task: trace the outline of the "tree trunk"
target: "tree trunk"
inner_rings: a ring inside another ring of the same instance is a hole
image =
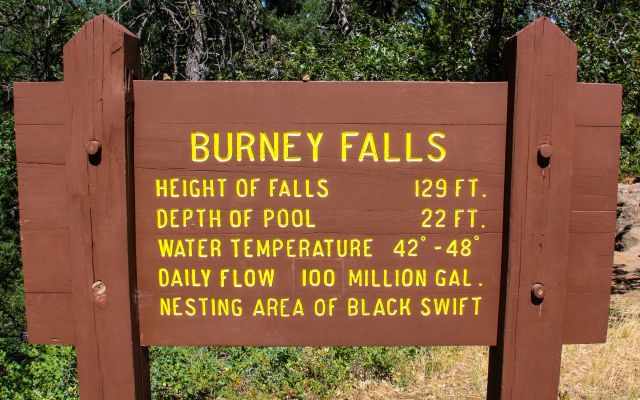
[[[202,80],[206,78],[207,69],[206,64],[206,58],[207,52],[205,40],[207,35],[204,20],[204,8],[201,0],[196,0],[191,3],[190,14],[193,30],[193,37],[189,44],[185,69],[185,74],[188,80]]]

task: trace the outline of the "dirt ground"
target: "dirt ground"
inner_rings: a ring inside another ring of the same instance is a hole
[[[626,251],[622,252],[615,252],[614,259],[612,290],[612,293],[617,294],[622,294],[634,290],[640,289],[640,243]]]

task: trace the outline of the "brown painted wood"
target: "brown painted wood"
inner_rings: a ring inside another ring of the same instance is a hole
[[[68,144],[68,131],[64,129],[65,105],[64,85],[60,82],[47,83],[15,83],[15,122],[21,239],[28,342],[42,344],[72,344],[74,340],[73,314],[69,312],[71,304],[71,275],[69,267],[68,219],[69,200],[66,194],[65,169],[64,165],[66,148]]]
[[[23,230],[61,229],[67,227],[69,218],[68,201],[65,191],[65,170],[64,166],[44,164],[40,165],[34,164],[22,164],[19,160],[18,165],[19,180],[18,185],[22,220],[21,226]]]
[[[606,338],[609,313],[609,302],[611,289],[612,259],[613,238],[616,232],[594,233],[578,233],[572,232],[570,235],[571,239],[569,257],[570,262],[568,274],[570,278],[567,283],[567,297],[563,335],[563,344],[604,342]]]
[[[622,85],[618,84],[596,83],[578,83],[576,90],[576,108],[575,121],[577,126],[583,126],[620,127],[620,119],[622,108]]]
[[[506,168],[510,173],[509,202],[509,214],[506,222],[503,297],[498,345],[491,348],[488,393],[488,399],[551,399],[557,397],[563,334],[563,322],[566,300],[569,248],[571,195],[570,191],[575,125],[576,65],[576,46],[548,18],[540,18],[514,36],[509,42],[508,53],[511,110],[509,130],[511,146],[506,150],[512,154]],[[538,146],[543,143],[551,143],[554,148],[548,168],[540,168],[538,161]],[[534,283],[544,283],[546,294],[542,304],[533,304],[531,290]]]
[[[15,116],[15,125],[63,125],[65,122],[66,105],[64,87],[64,82],[16,82],[14,86],[14,103],[15,109],[19,111]]]
[[[563,333],[563,344],[606,342],[608,322],[613,253],[617,199],[617,182],[620,139],[620,117],[622,105],[622,89],[621,85],[591,84],[577,84],[576,115],[571,203],[572,210],[567,295]]]
[[[134,85],[136,97],[141,96],[146,100],[136,108],[136,115],[140,114],[144,118],[137,118],[137,128],[143,128],[140,138],[146,136],[145,126],[147,122],[160,122],[183,123],[202,122],[202,115],[208,115],[211,122],[248,124],[258,122],[262,124],[287,122],[296,124],[315,123],[331,123],[400,124],[404,125],[424,123],[437,124],[479,124],[505,125],[506,84],[502,82],[346,82],[340,81],[312,82],[260,81],[230,81],[226,82],[206,81],[195,82],[185,81],[135,81]],[[229,97],[242,99],[243,108],[237,107],[228,101]],[[308,105],[319,103],[323,105],[314,109]],[[402,108],[395,106],[400,103],[405,104]],[[150,119],[151,114],[157,118]]]
[[[78,372],[80,383],[80,394],[83,399],[148,399],[148,380],[142,379],[147,375],[146,352],[139,344],[136,309],[134,305],[135,281],[135,254],[132,242],[133,227],[129,225],[130,211],[133,207],[130,187],[132,183],[129,172],[131,156],[128,151],[132,133],[126,122],[132,106],[127,100],[130,80],[139,67],[137,40],[132,34],[105,16],[99,16],[87,23],[64,48],[65,86],[69,108],[68,114],[71,139],[66,162],[69,194],[71,198],[70,222],[70,237],[75,246],[71,255],[73,306],[75,318],[75,344],[78,356]],[[85,147],[88,140],[96,140],[102,143],[101,161],[90,162]],[[106,285],[101,288],[93,283],[99,281]]]
[[[30,343],[39,344],[72,344],[75,342],[74,317],[72,311],[72,297],[70,293],[37,293],[27,292],[25,295],[25,304],[27,311],[26,316],[28,329],[27,334]]]
[[[20,128],[16,130],[16,146],[21,149],[21,163],[64,165],[69,136],[63,125],[25,124],[16,124]],[[50,99],[52,102],[57,100]]]
[[[60,107],[66,104],[63,83],[16,83],[16,131],[22,234],[22,247],[25,283],[25,290],[30,293],[70,293],[71,272],[69,268],[68,221],[66,214],[68,197],[55,199],[65,193],[59,189],[66,186],[64,170],[54,166],[64,164],[68,147],[68,129],[64,128]],[[582,140],[574,140],[574,157],[571,208],[577,211],[615,210],[615,184],[617,172],[617,150],[619,141],[621,85],[579,83],[577,87],[576,110],[576,137]],[[597,242],[590,233],[571,233],[570,265],[564,338],[564,343],[587,343],[605,341],[606,327],[609,291],[610,260],[611,234],[599,234]],[[163,140],[177,140],[176,130],[169,125],[157,125],[142,123],[137,136],[137,163],[142,177],[158,168],[180,166],[180,153],[163,144]],[[41,343],[66,343],[59,338],[73,338],[73,326],[69,324],[57,324],[55,333],[44,324],[28,323],[29,339]],[[67,309],[67,305],[56,302],[62,297],[54,296],[47,300],[48,309],[42,310],[27,305],[27,320],[49,319],[52,310]],[[455,128],[468,133],[501,128],[480,125]],[[136,82],[138,97],[144,99],[148,88],[156,83]],[[156,113],[153,108],[146,108],[145,120],[154,120]],[[496,164],[486,164],[486,170],[501,172],[503,167]],[[372,176],[385,169],[373,166]],[[484,158],[479,154],[479,158],[472,161],[475,165]],[[488,149],[500,143],[485,144]],[[142,209],[142,219],[149,212]],[[58,338],[47,342],[48,337]],[[48,199],[44,202],[33,199]]]
[[[241,345],[476,344],[494,345],[496,339],[498,288],[504,181],[504,153],[496,150],[505,148],[506,85],[502,83],[356,82],[134,82],[136,101],[136,224],[142,344],[151,345]],[[237,238],[333,238],[370,237],[375,241],[373,258],[294,259],[280,256],[269,259],[234,258],[226,246],[223,256],[213,259],[184,258],[164,259],[158,255],[157,239],[188,237],[230,239]],[[321,131],[325,133],[317,162],[310,162],[311,146],[303,142],[296,150],[308,161],[300,163],[266,162],[193,163],[189,149],[189,132],[194,129],[210,132],[231,130],[280,131],[289,129]],[[155,198],[155,178],[209,178],[219,176],[232,180],[244,177],[292,179],[329,179],[329,198],[268,198],[263,183],[256,198]],[[317,229],[266,229],[256,224],[240,230],[231,228],[205,229],[195,226],[159,231],[154,222],[157,208],[229,208],[243,207],[259,212],[267,208],[311,208]],[[390,131],[392,154],[402,153],[404,132],[409,131],[420,137],[431,131],[446,131],[447,158],[439,163],[407,163],[359,162],[351,155],[346,162],[340,161],[340,133],[345,130],[371,131],[381,144],[383,132]],[[342,282],[348,269],[373,268],[380,274],[384,268],[453,268],[454,264],[472,269],[474,287],[452,289],[430,285],[426,288],[348,288]],[[164,290],[158,287],[157,270],[163,266],[169,268],[203,267],[276,268],[278,277],[273,288],[215,289],[177,288]],[[355,318],[346,316],[342,306],[331,319],[313,317],[311,300],[316,297],[336,295],[342,303],[349,297],[364,297],[371,303],[378,297],[412,297],[413,315],[401,318]],[[160,298],[168,296],[241,296],[245,310],[244,318],[172,317],[160,316]],[[478,177],[485,197],[469,198],[417,199],[412,193],[413,178],[443,177],[451,183],[457,177]],[[421,317],[420,297],[468,296],[483,296],[480,316]],[[420,211],[422,207],[461,208],[475,207],[483,226],[426,230],[420,227]],[[255,298],[304,298],[306,312],[303,318],[249,318]],[[300,268],[305,267],[336,268],[340,285],[320,290],[301,289],[294,281]],[[480,242],[473,256],[458,261],[433,249],[434,244],[443,247],[452,240],[477,235]],[[397,239],[423,236],[432,244],[422,249],[419,257],[404,260],[391,253]]]
[[[68,263],[70,251],[69,234],[68,227],[58,229],[47,229],[35,230],[23,229],[21,233],[22,239],[23,266],[25,293],[71,293],[71,273]]]

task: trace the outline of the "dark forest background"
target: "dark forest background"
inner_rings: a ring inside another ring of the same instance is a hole
[[[71,347],[28,345],[24,339],[25,327],[19,252],[19,236],[12,103],[12,87],[14,81],[46,81],[63,79],[62,47],[87,20],[100,13],[106,13],[141,37],[144,79],[201,80],[233,79],[310,80],[502,80],[502,47],[507,38],[539,16],[548,15],[577,43],[579,51],[579,81],[621,83],[624,88],[624,105],[622,122],[621,180],[640,175],[640,0],[267,0],[90,1],[0,0],[0,399],[76,399],[75,356]],[[415,357],[430,352],[429,348],[152,348],[152,387],[155,399],[259,398],[329,398],[348,382],[365,379],[398,381],[398,371]]]

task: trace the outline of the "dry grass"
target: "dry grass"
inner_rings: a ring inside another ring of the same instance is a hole
[[[607,342],[603,344],[591,345],[578,345],[564,346],[563,359],[561,381],[561,399],[640,399],[640,292],[631,292],[624,295],[614,296]]]
[[[572,345],[564,347],[560,391],[560,400],[594,399],[620,400],[640,399],[640,292],[632,292],[624,295],[613,296],[609,330],[607,343],[592,345]],[[393,382],[358,382],[355,387],[338,397],[351,400],[374,400],[391,399],[406,400],[429,399],[485,399],[485,394],[488,353],[487,348],[471,347],[442,347],[398,370]]]

